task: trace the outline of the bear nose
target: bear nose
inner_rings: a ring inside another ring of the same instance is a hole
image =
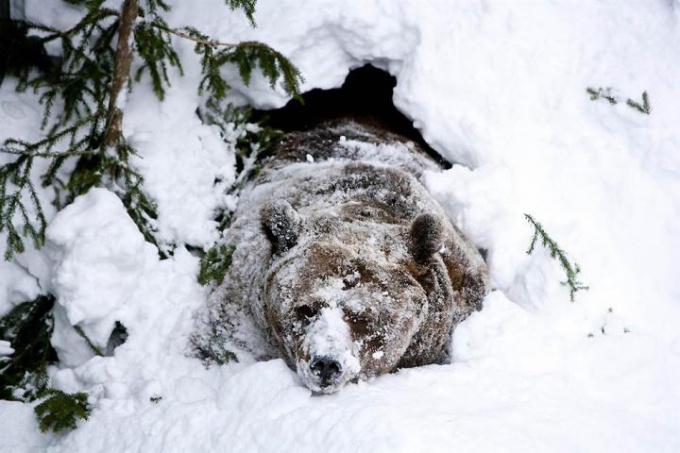
[[[338,361],[329,357],[322,356],[320,357],[314,357],[310,364],[310,368],[313,373],[321,378],[323,387],[329,385],[332,380],[336,378],[341,374],[342,368]]]

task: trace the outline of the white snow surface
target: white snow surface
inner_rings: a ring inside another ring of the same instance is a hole
[[[511,2],[487,0],[465,2],[400,0],[259,0],[254,30],[242,14],[212,0],[172,3],[170,25],[194,24],[222,41],[259,39],[292,58],[306,78],[304,89],[339,87],[350,69],[370,62],[397,77],[394,101],[435,149],[458,165],[445,172],[428,174],[428,187],[455,221],[488,255],[494,290],[481,309],[458,327],[453,337],[453,364],[405,370],[364,383],[349,384],[335,395],[313,396],[281,360],[256,363],[245,356],[240,362],[206,369],[198,360],[186,357],[187,339],[207,294],[196,282],[198,260],[180,246],[170,260],[160,261],[110,192],[94,190],[57,215],[50,225],[48,246],[0,266],[0,314],[41,291],[54,291],[59,297],[56,343],[64,362],[52,370],[52,385],[67,391],[88,391],[93,409],[90,419],[66,435],[40,435],[29,405],[0,400],[0,451],[100,452],[327,451],[607,451],[680,452],[680,186],[680,58],[680,2],[671,0]],[[163,104],[153,97],[148,84],[137,86],[127,100],[124,130],[140,151],[139,166],[159,207],[158,229],[168,243],[206,245],[217,239],[210,214],[225,201],[213,181],[217,175],[233,179],[233,150],[219,140],[218,132],[195,119],[197,74],[190,44],[182,45],[186,76],[175,80]],[[16,94],[10,78],[0,88],[0,137],[36,138],[40,110],[32,93]],[[582,281],[590,287],[570,303],[561,267],[540,247],[530,257],[525,254],[533,233],[522,214],[531,213],[582,269]],[[271,91],[263,77],[254,77],[250,87],[234,82],[233,101],[263,107],[279,107],[287,100],[282,90]],[[101,346],[117,319],[129,329],[130,338],[109,357],[93,357],[67,324],[77,324]],[[590,101],[585,89],[611,86],[621,102]],[[643,90],[649,92],[652,114],[644,115],[625,105],[626,97],[639,101]],[[51,6],[25,9],[36,20],[56,20]]]

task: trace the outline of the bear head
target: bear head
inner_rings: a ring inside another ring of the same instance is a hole
[[[393,371],[407,354],[413,339],[417,336],[432,304],[431,288],[423,284],[423,275],[428,275],[431,260],[443,245],[441,220],[433,214],[422,214],[407,222],[391,217],[389,209],[370,203],[350,203],[336,207],[332,210],[301,215],[286,200],[276,200],[266,204],[261,211],[262,227],[271,245],[272,264],[266,277],[263,294],[264,314],[276,340],[290,366],[295,369],[305,385],[317,393],[333,393],[350,380],[364,379]],[[437,297],[452,299],[451,295],[444,292]],[[451,321],[443,321],[447,330]],[[438,286],[451,285],[445,282]]]

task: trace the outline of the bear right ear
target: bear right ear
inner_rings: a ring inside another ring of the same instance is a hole
[[[265,203],[260,212],[262,226],[267,237],[272,245],[273,254],[281,254],[286,252],[296,245],[302,222],[301,216],[297,212],[287,201],[280,199]]]
[[[410,251],[416,262],[420,264],[426,264],[433,255],[440,250],[443,245],[444,240],[443,235],[443,226],[440,218],[432,214],[428,213],[419,215],[411,224],[410,233]]]

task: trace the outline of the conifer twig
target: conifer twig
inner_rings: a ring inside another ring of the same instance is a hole
[[[97,152],[93,150],[78,151],[76,150],[68,150],[56,152],[35,152],[23,151],[8,149],[2,149],[0,152],[7,154],[14,155],[29,155],[33,157],[46,158],[69,157],[85,156],[94,154]]]
[[[627,99],[626,104],[632,108],[633,108],[641,113],[649,115],[651,112],[651,104],[650,106],[648,95],[645,90],[642,94],[642,103],[640,103],[631,99]]]
[[[603,88],[601,87],[597,89],[590,87],[589,86],[586,90],[589,95],[591,100],[597,100],[602,98],[608,101],[611,105],[615,105],[618,103],[618,99],[612,94],[612,87]]]
[[[568,286],[570,293],[570,299],[573,303],[575,292],[582,290],[588,290],[590,287],[584,286],[582,282],[578,281],[578,275],[580,272],[580,267],[575,263],[570,263],[565,253],[553,239],[549,236],[540,223],[535,220],[530,214],[524,214],[525,218],[534,228],[534,233],[529,247],[526,252],[529,256],[534,250],[537,242],[540,237],[543,246],[549,251],[551,257],[557,260],[565,272],[568,280],[560,283],[564,286]]]
[[[45,391],[43,401],[34,408],[34,411],[39,420],[39,424],[41,432],[53,431],[57,433],[76,428],[78,419],[84,420],[88,420],[91,409],[87,400],[88,396],[87,393],[81,392],[71,394],[52,388]]]
[[[74,329],[79,336],[84,339],[91,351],[97,356],[104,357],[105,355],[102,349],[98,346],[88,337],[80,326],[74,326]]]
[[[163,26],[159,24],[154,24],[155,27],[184,39],[186,39],[202,45],[214,47],[235,47],[240,44],[234,43],[222,42],[215,40],[209,39],[205,39],[190,35],[180,30],[168,27]]]

